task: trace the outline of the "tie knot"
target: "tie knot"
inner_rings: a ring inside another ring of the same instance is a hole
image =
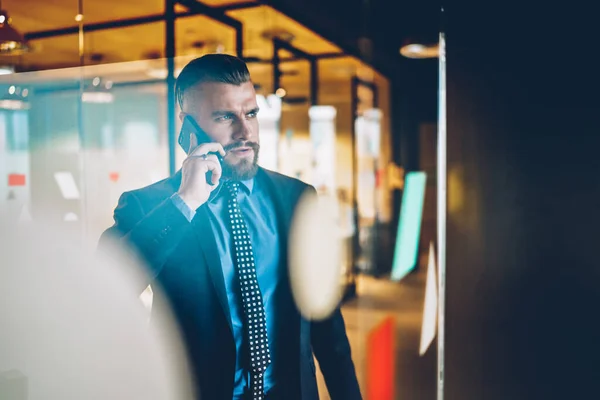
[[[226,188],[227,188],[229,193],[232,198],[236,198],[239,190],[239,182],[238,182],[229,181],[225,183]]]

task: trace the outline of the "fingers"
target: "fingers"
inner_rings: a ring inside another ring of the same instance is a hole
[[[206,183],[212,184],[214,190],[219,182],[222,175],[222,169],[220,163],[216,159],[216,156],[212,155],[215,159],[208,159],[202,162],[202,170],[204,175],[206,176],[206,173],[211,172],[211,181]]]
[[[224,157],[226,153],[223,147],[220,143],[212,142],[214,143],[205,143],[198,146],[191,152],[190,152],[189,156],[200,156],[212,152],[222,154],[220,155]]]
[[[211,183],[216,186],[219,182],[220,179],[222,175],[222,169],[220,164],[219,162],[219,167],[213,170],[212,171],[212,176]]]
[[[217,158],[214,154],[210,154],[205,158],[201,156],[191,156],[187,158],[183,161],[183,165],[187,168],[191,168],[195,169],[199,168],[202,172],[213,171],[217,169],[220,171],[221,167],[220,163]]]

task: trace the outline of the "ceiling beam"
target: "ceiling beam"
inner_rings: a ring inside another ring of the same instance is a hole
[[[160,22],[165,20],[165,14],[153,14],[140,17],[125,19],[86,24],[83,25],[84,32],[91,32],[141,25],[156,22]],[[24,34],[25,40],[32,40],[50,38],[74,34],[79,33],[79,26],[72,26],[62,28],[40,31],[29,32]]]
[[[136,26],[145,24],[166,21],[165,13],[160,13],[131,18],[98,22],[83,25],[84,32],[92,32],[120,28]],[[192,0],[191,3],[201,4],[199,7],[194,6],[194,10],[176,13],[176,18],[182,18],[200,15],[206,15],[212,18],[215,14],[220,17],[225,16],[228,22],[236,21],[233,24],[242,24],[237,20],[224,14],[226,11],[244,9],[257,7],[262,5],[260,3],[250,2],[237,3],[215,7],[210,7],[196,2]],[[24,34],[25,40],[34,40],[50,38],[75,34],[79,33],[79,25],[75,25],[66,27],[54,29],[30,32]],[[179,3],[187,7],[181,0]],[[208,8],[211,15],[206,14]],[[234,27],[228,23],[224,22],[225,24]]]
[[[273,38],[273,43],[276,50],[285,50],[293,54],[297,57],[305,59],[309,61],[315,59],[315,55],[306,52],[297,48],[289,43],[278,38]]]
[[[219,9],[208,6],[195,0],[176,0],[176,2],[183,6],[187,7],[192,12],[199,14],[205,15],[215,20],[231,27],[235,29],[242,29],[242,23],[238,20],[228,15],[223,11]]]

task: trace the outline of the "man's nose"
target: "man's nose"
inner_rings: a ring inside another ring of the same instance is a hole
[[[237,140],[249,140],[251,139],[253,134],[252,127],[248,121],[244,119],[241,119],[237,124],[237,128],[234,133],[234,139]]]

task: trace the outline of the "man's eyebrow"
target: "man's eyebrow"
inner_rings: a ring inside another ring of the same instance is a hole
[[[231,115],[236,114],[232,111],[228,110],[216,110],[211,113],[212,116],[215,117],[220,116]]]

